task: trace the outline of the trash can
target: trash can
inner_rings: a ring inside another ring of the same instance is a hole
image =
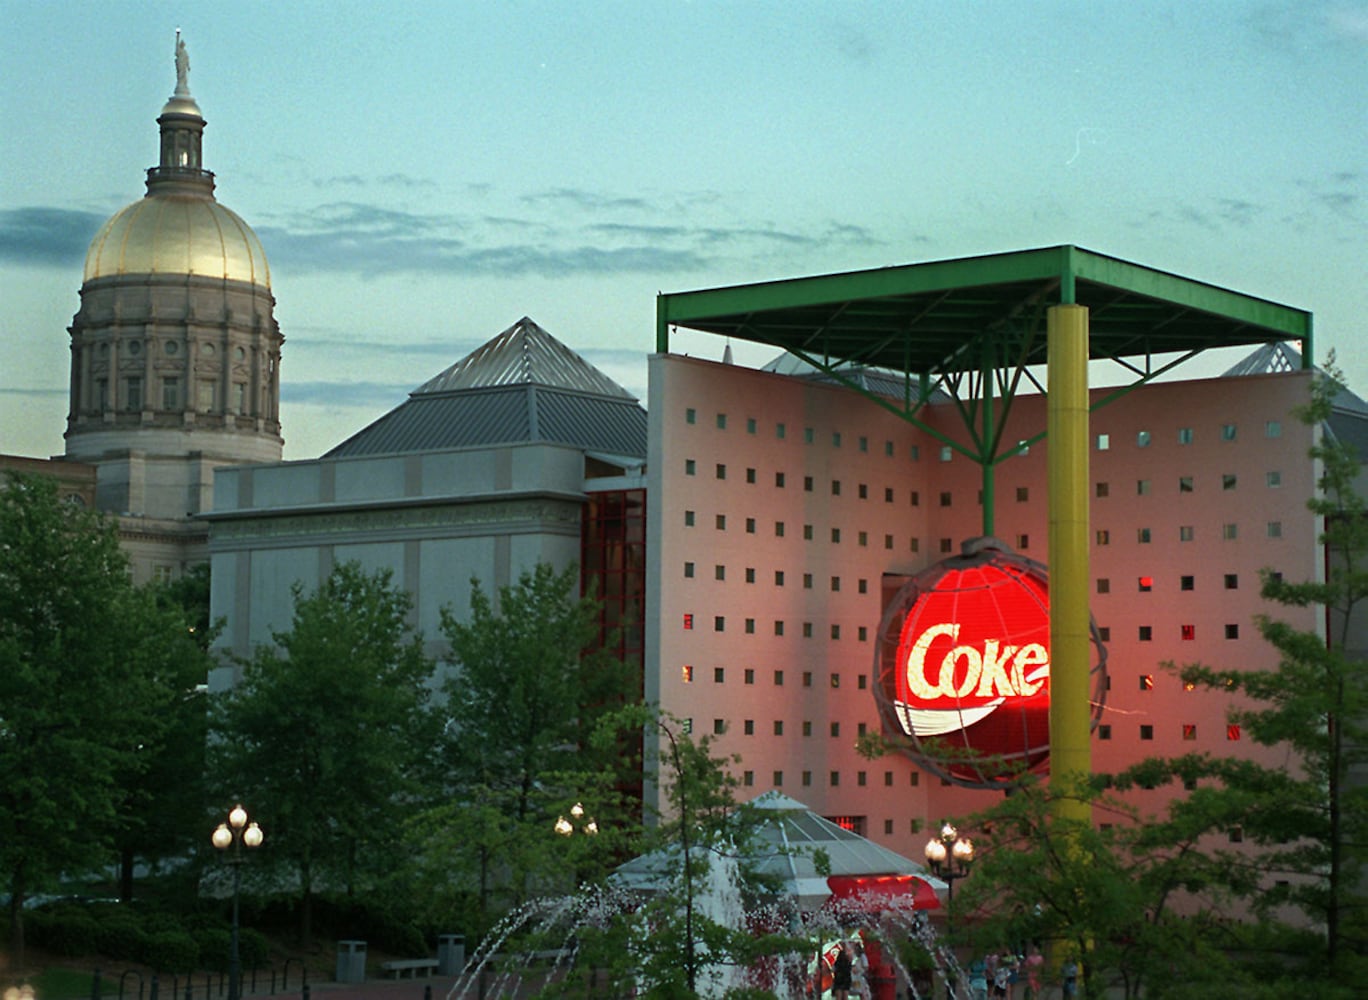
[[[458,975],[463,971],[465,964],[465,951],[463,934],[448,934],[438,936],[437,964],[437,975]]]
[[[340,983],[361,983],[365,981],[366,973],[367,942],[359,940],[339,940],[337,948],[336,971],[335,980]]]

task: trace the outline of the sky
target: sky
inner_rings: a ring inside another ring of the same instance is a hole
[[[182,29],[190,60],[189,86],[205,117],[204,162],[216,174],[217,198],[252,225],[266,248],[283,335],[281,414],[287,459],[314,458],[403,401],[413,389],[526,315],[644,400],[657,293],[1068,244],[1313,311],[1318,363],[1332,348],[1351,387],[1368,396],[1368,2],[1325,0],[858,2],[787,0],[580,2],[202,2],[0,0],[0,454],[61,455],[67,402],[69,339],[86,248],[103,221],[143,194],[144,169],[157,163],[157,114],[175,86],[174,31]],[[720,344],[702,335],[675,337],[671,349],[720,359]],[[742,344],[738,361],[763,364],[773,352]]]

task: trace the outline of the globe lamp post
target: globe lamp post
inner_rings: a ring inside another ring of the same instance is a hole
[[[974,859],[975,850],[971,839],[961,837],[953,824],[946,822],[942,827],[939,835],[928,840],[924,850],[924,855],[934,874],[946,881],[948,888],[947,911],[947,936],[951,929],[950,921],[953,902],[953,887],[956,880],[967,875]],[[954,979],[947,978],[947,997],[953,996],[955,988]]]
[[[572,835],[577,831],[588,835],[595,835],[599,832],[596,821],[592,818],[584,821],[585,811],[582,803],[576,802],[570,811],[570,820],[563,816],[559,816],[553,827],[556,833],[568,837]]]
[[[233,878],[233,891],[228,1000],[240,1000],[239,907],[240,879],[240,867],[244,859],[243,848],[256,848],[262,843],[263,833],[256,822],[250,822],[246,811],[239,803],[229,813],[227,823],[221,823],[215,830],[211,838],[213,845],[225,854],[225,860],[232,866]]]

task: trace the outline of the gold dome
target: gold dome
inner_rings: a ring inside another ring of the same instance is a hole
[[[246,282],[270,288],[269,266],[258,238],[242,218],[210,197],[166,192],[147,196],[116,213],[102,228],[90,245],[85,261],[84,280],[88,282],[103,277],[138,274],[184,274]]]

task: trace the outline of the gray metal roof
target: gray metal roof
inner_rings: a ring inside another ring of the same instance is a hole
[[[635,397],[526,317],[412,392],[408,400],[334,448],[323,457],[334,458],[526,443],[556,443],[629,458],[646,457],[647,415]]]

